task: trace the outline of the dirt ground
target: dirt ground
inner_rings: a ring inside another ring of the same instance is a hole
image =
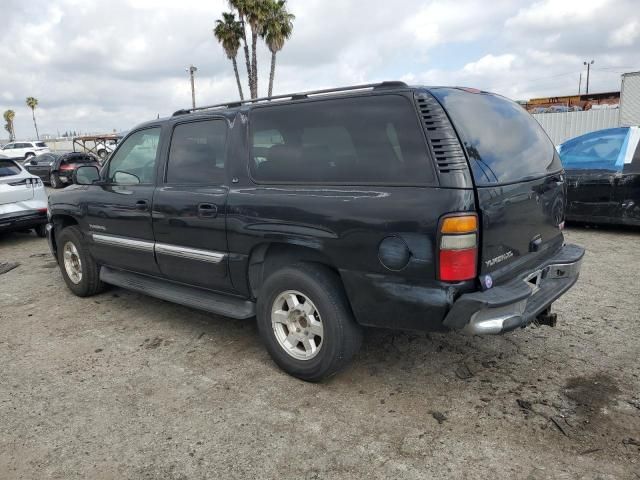
[[[554,306],[560,318],[557,328],[533,327],[495,338],[467,337],[455,334],[411,334],[381,330],[368,331],[362,350],[350,368],[324,384],[307,384],[284,374],[273,364],[259,341],[254,320],[236,322],[115,288],[90,299],[75,298],[67,289],[44,241],[31,234],[0,234],[0,262],[20,262],[17,268],[0,276],[0,478],[118,479],[291,478],[301,479],[410,478],[640,479],[640,231],[573,227],[567,231],[567,239],[588,248],[580,282]]]

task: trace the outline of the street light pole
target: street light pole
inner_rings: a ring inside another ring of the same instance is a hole
[[[198,70],[195,66],[191,65],[186,71],[189,72],[190,76],[191,89],[192,97],[192,106],[194,109],[196,108],[195,97],[194,73]]]
[[[583,62],[583,64],[587,66],[586,88],[586,94],[590,93],[589,92],[589,80],[590,70],[590,66],[594,64],[594,60],[589,61],[591,62]]]

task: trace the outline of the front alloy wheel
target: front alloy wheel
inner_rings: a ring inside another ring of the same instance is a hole
[[[76,246],[70,241],[69,241],[64,244],[63,251],[64,267],[69,278],[76,285],[80,283],[82,279],[82,263]]]

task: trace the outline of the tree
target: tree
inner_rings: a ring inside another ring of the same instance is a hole
[[[249,50],[247,41],[245,23],[248,0],[229,0],[229,6],[237,10],[242,33],[242,38],[244,45],[243,51],[244,50],[247,73],[248,81],[250,92],[250,96],[255,99],[251,71],[251,64],[249,54]]]
[[[293,29],[293,22],[295,16],[287,11],[286,6],[286,0],[278,0],[274,2],[270,2],[268,11],[263,30],[262,35],[271,53],[271,65],[268,92],[268,96],[271,97],[273,92],[273,86],[275,74],[276,58],[277,53],[283,48],[285,41],[291,37]]]
[[[250,26],[252,38],[251,47],[251,79],[253,83],[253,87],[252,98],[258,98],[257,50],[257,43],[258,37],[262,34],[267,16],[270,9],[270,4],[274,0],[246,0],[246,14],[247,20]]]
[[[7,110],[3,113],[3,117],[6,122],[5,126],[5,130],[7,130],[9,134],[9,140],[14,142],[15,138],[14,121],[15,116],[15,112],[12,110]]]
[[[269,88],[269,95],[272,96],[277,53],[282,49],[285,42],[292,35],[294,15],[288,12],[286,8],[286,0],[228,0],[230,8],[238,13],[237,22],[233,12],[223,14],[223,18],[216,21],[216,28],[214,34],[219,27],[221,37],[216,34],[216,38],[222,44],[226,54],[233,61],[237,84],[241,85],[236,58],[237,51],[243,42],[250,95],[252,99],[258,97],[258,75],[257,56],[258,38],[263,38],[272,54]],[[231,26],[227,25],[232,18],[237,25],[237,31],[231,36]],[[251,56],[250,54],[247,39],[247,23],[251,31]],[[223,39],[228,35],[235,39],[233,43],[225,47]]]
[[[35,109],[38,105],[38,101],[37,98],[33,97],[27,97],[26,99],[26,103],[28,107],[32,110],[32,115],[34,126],[36,133],[36,137],[38,141],[39,139],[39,135],[36,121],[35,116]]]
[[[239,92],[241,100],[244,100],[244,97],[239,74],[236,57],[240,46],[240,42],[243,35],[243,31],[241,23],[237,21],[233,13],[223,13],[223,20],[217,20],[214,30],[214,36],[222,46],[227,56],[232,62]]]

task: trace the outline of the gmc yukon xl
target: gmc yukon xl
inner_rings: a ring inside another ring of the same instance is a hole
[[[48,239],[67,286],[78,296],[94,295],[107,283],[236,319],[256,317],[261,337],[274,361],[289,374],[313,382],[332,375],[349,362],[361,344],[363,326],[426,331],[460,330],[472,334],[500,334],[532,323],[555,324],[550,306],[577,281],[584,249],[565,243],[562,232],[566,202],[565,176],[553,145],[536,121],[516,103],[497,95],[473,89],[441,87],[410,87],[398,81],[279,96],[179,111],[169,118],[155,120],[134,128],[121,142],[102,169],[84,165],[75,171],[74,186],[50,196]]]

